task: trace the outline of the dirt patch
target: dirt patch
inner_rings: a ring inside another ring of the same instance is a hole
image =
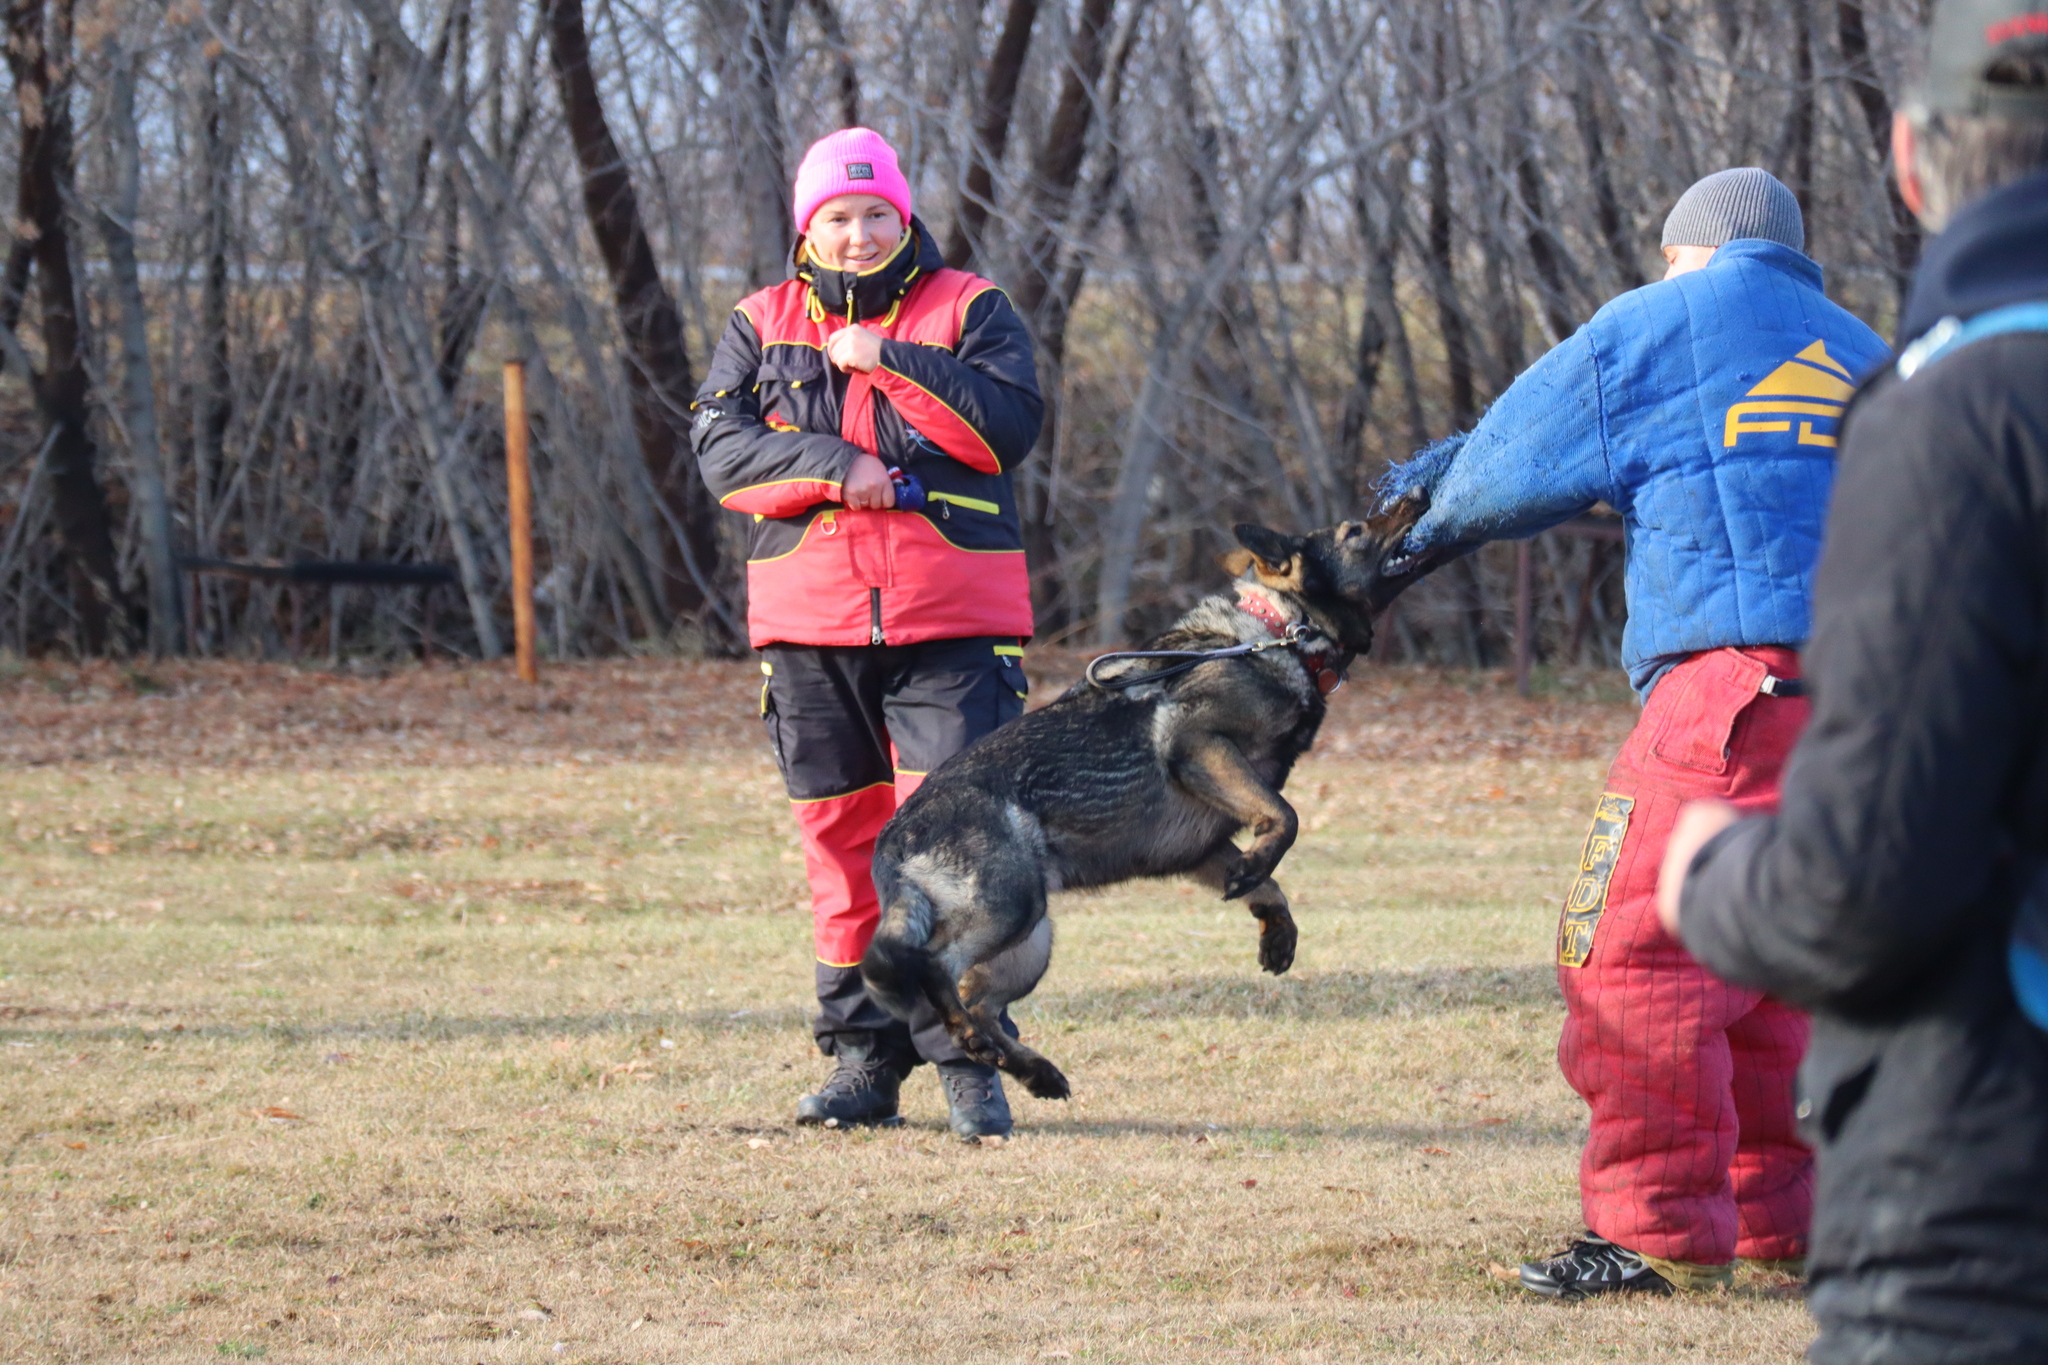
[[[151,665],[28,663],[0,682],[0,700],[15,723],[0,732],[0,763],[24,766],[83,764],[146,768],[290,769],[444,768],[681,761],[759,751],[759,666],[753,661],[635,661],[550,665],[537,688],[521,685],[506,665],[410,667],[376,675],[253,664],[178,661]],[[1543,696],[1519,698],[1503,675],[1362,664],[1334,699],[1318,750],[1331,756],[1439,762],[1481,757],[1592,757],[1611,751],[1632,722],[1635,709],[1613,675],[1574,673],[1547,680]],[[1036,649],[1027,660],[1036,699],[1049,699],[1080,678],[1086,653]]]

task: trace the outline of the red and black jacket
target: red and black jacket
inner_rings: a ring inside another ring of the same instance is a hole
[[[984,278],[946,268],[928,230],[916,219],[896,251],[883,263],[858,274],[820,270],[798,249],[797,278],[754,294],[736,306],[696,400],[692,439],[706,483],[724,507],[755,515],[748,561],[749,632],[752,644],[867,645],[986,635],[1030,636],[1033,629],[1019,518],[1009,470],[1029,455],[1043,412],[1028,333],[1006,296]],[[930,498],[919,512],[850,510],[839,503],[842,479],[863,450],[918,476]],[[841,373],[824,357],[826,338],[855,320],[883,337],[880,366],[867,375]]]

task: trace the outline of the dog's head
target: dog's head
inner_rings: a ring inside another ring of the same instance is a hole
[[[1342,646],[1360,654],[1371,646],[1373,618],[1406,588],[1436,567],[1445,558],[1430,551],[1403,555],[1402,544],[1429,506],[1428,494],[1417,488],[1372,516],[1294,537],[1249,523],[1232,528],[1242,548],[1225,554],[1220,563],[1235,576],[1249,576],[1265,587],[1297,597],[1312,614],[1327,621]]]

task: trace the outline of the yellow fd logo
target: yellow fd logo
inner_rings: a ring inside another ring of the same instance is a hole
[[[1849,371],[1827,354],[1823,341],[1816,341],[1782,364],[1726,411],[1723,447],[1735,447],[1746,434],[1789,433],[1797,420],[1797,444],[1833,448],[1837,443],[1834,424],[1839,420],[1854,389]],[[1823,419],[1827,430],[1815,430],[1815,418]]]

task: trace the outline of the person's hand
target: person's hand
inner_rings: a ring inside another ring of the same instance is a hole
[[[1703,799],[1689,802],[1681,809],[1666,846],[1661,865],[1656,900],[1659,919],[1667,933],[1678,939],[1680,901],[1687,872],[1702,847],[1722,831],[1742,818],[1735,805],[1718,799]]]
[[[845,372],[872,372],[880,365],[882,337],[857,324],[840,329],[830,336],[826,344],[826,356],[833,365]]]
[[[850,509],[868,510],[893,508],[895,504],[895,489],[886,467],[877,456],[861,453],[854,461],[842,481],[842,502]]]

